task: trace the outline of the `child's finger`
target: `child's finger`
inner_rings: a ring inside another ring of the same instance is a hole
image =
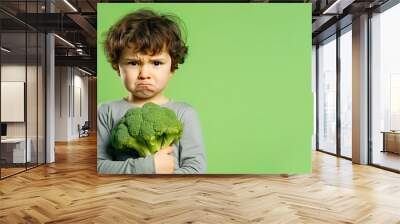
[[[173,147],[171,146],[169,146],[164,148],[160,151],[162,151],[166,154],[169,154],[173,152]]]

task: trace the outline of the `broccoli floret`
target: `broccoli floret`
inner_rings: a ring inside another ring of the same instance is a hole
[[[135,108],[129,109],[114,128],[112,129],[110,142],[114,149],[121,151],[126,151],[135,150],[143,157],[156,153],[160,149],[170,145],[175,142],[179,141],[183,131],[183,125],[177,118],[175,112],[167,108],[165,108],[153,103],[145,103],[142,108]]]

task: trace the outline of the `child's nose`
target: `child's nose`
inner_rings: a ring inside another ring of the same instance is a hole
[[[140,67],[142,68],[140,69],[138,78],[141,79],[147,79],[151,77],[150,70],[148,67],[149,66],[144,65]]]

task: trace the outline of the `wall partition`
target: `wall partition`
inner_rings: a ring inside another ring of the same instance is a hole
[[[4,178],[37,166],[41,164],[45,163],[45,68],[45,34],[23,22],[23,17],[29,13],[37,13],[42,10],[43,1],[2,1],[0,4],[0,38],[1,54],[0,58],[1,104],[0,106],[1,116],[0,173],[0,179]],[[11,8],[15,9],[14,13],[6,10]]]

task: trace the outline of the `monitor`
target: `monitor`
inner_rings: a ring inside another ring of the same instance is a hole
[[[1,136],[7,136],[7,124],[5,123],[1,123]]]

